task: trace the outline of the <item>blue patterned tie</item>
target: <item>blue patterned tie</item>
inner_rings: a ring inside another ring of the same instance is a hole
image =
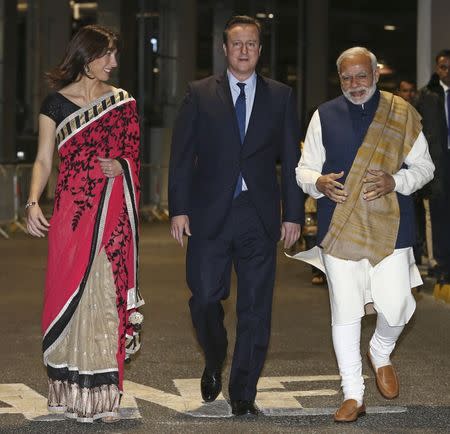
[[[243,144],[245,136],[246,109],[246,95],[244,89],[246,85],[245,83],[237,83],[240,89],[240,93],[236,101],[235,106],[236,115],[238,124],[241,142],[241,146]],[[242,175],[240,172],[233,197],[236,198],[242,191],[242,186],[243,180]]]
[[[447,113],[447,117],[448,135],[448,140],[447,145],[449,150],[450,148],[450,90],[449,88],[446,92],[446,99]]]

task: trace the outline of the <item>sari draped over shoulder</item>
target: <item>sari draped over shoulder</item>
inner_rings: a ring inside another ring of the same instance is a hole
[[[50,222],[48,263],[42,320],[44,361],[49,377],[49,406],[51,410],[65,412],[66,416],[89,422],[101,417],[117,415],[122,388],[124,360],[140,347],[138,327],[132,325],[136,310],[144,302],[139,292],[137,276],[138,246],[139,161],[139,124],[135,100],[124,90],[116,89],[74,112],[56,127],[56,141],[60,158],[59,174],[55,196],[54,212]],[[123,174],[108,179],[101,170],[98,157],[117,159],[123,167]]]

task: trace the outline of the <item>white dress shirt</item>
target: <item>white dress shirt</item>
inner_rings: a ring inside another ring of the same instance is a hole
[[[316,181],[322,174],[323,165],[326,159],[326,151],[322,142],[322,134],[320,116],[317,109],[311,119],[307,132],[302,153],[301,158],[296,169],[296,176],[297,182],[303,191],[314,198],[318,199],[324,196],[316,187]],[[408,168],[403,168],[393,175],[395,183],[394,191],[404,195],[410,195],[422,187],[432,179],[435,167],[430,156],[426,139],[421,131],[407,156],[404,162]]]
[[[245,133],[247,130],[253,106],[256,88],[257,76],[255,72],[248,78],[244,81],[240,81],[227,69],[227,73],[231,94],[233,101],[234,106],[238,97],[241,91],[237,83],[245,83],[246,85],[244,89],[246,97],[246,110]],[[248,190],[246,183],[243,177],[242,187],[242,191]]]

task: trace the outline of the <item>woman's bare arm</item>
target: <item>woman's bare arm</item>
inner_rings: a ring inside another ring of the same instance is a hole
[[[27,219],[27,229],[31,235],[39,237],[44,237],[50,225],[44,216],[38,202],[51,173],[53,155],[55,143],[55,138],[56,126],[54,121],[47,116],[41,114],[39,117],[39,128],[38,149],[36,159],[33,166],[30,190],[28,198]]]

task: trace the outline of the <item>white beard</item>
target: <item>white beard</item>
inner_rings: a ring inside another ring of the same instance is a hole
[[[361,105],[367,103],[374,94],[377,88],[377,84],[374,80],[374,82],[371,87],[360,87],[356,89],[353,89],[352,92],[358,92],[364,90],[366,90],[366,94],[361,98],[356,99],[351,96],[350,91],[344,91],[341,86],[342,91],[344,96],[352,103],[356,105]]]

